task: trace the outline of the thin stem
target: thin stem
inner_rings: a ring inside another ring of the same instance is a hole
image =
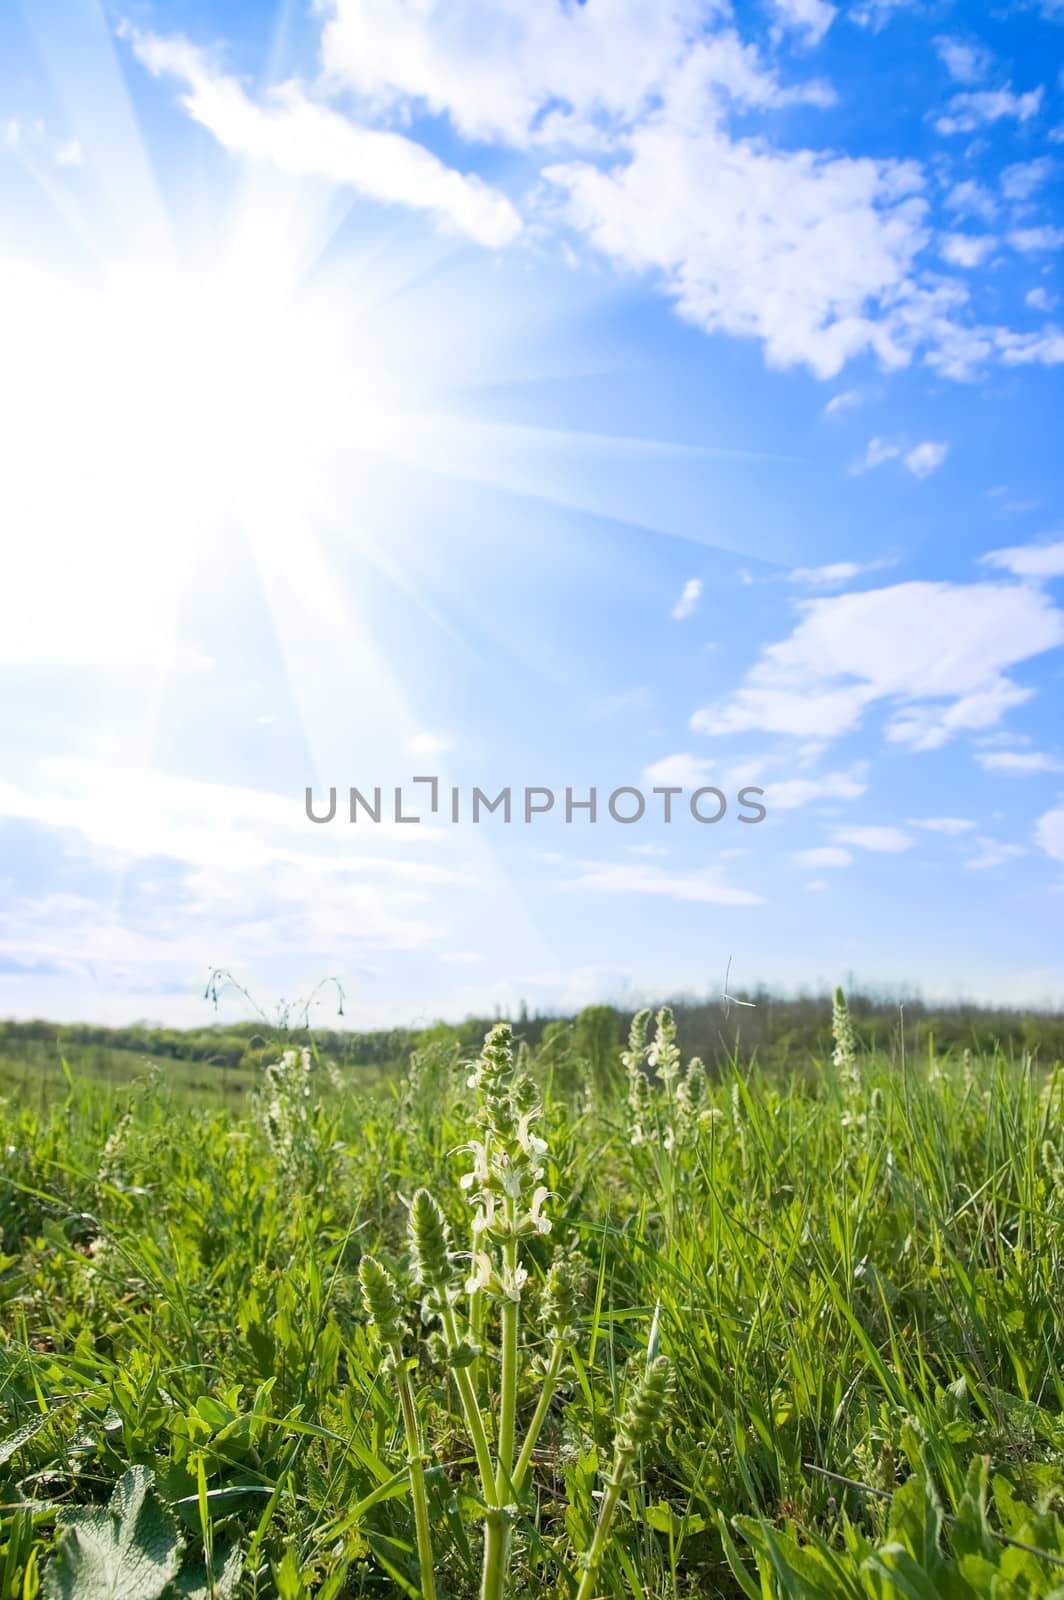
[[[584,1560],[582,1573],[575,1600],[591,1600],[595,1592],[595,1581],[605,1548],[610,1526],[620,1497],[625,1473],[632,1456],[618,1450],[615,1457],[613,1471],[606,1481],[607,1486],[601,1505],[591,1546]]]
[[[500,1313],[501,1333],[501,1382],[496,1489],[499,1504],[507,1504],[510,1498],[513,1477],[517,1402],[519,1314],[519,1301],[508,1294],[503,1297]],[[518,1261],[517,1242],[515,1234],[516,1207],[512,1199],[507,1199],[508,1232],[503,1245],[505,1275],[515,1294],[519,1292],[516,1281]]]
[[[515,1497],[519,1494],[530,1465],[531,1459],[551,1401],[556,1389],[564,1355],[564,1346],[557,1341],[553,1347],[549,1365],[543,1381],[541,1392],[513,1473],[512,1486]]]
[[[490,1508],[498,1504],[495,1473],[480,1408],[468,1369],[459,1367],[452,1369],[480,1473],[485,1501]],[[448,1305],[440,1310],[446,1338],[453,1347],[459,1344],[456,1318],[453,1308]]]
[[[434,1567],[425,1483],[423,1454],[417,1415],[409,1375],[403,1367],[401,1349],[397,1344],[392,1351],[403,1417],[411,1482],[411,1492],[414,1510],[421,1582],[422,1600],[435,1600]]]
[[[484,1296],[479,1287],[472,1290],[469,1296],[469,1304],[468,1321],[470,1342],[479,1352],[483,1337],[484,1309]],[[480,1359],[478,1354],[468,1369],[474,1392],[479,1390],[479,1379]]]

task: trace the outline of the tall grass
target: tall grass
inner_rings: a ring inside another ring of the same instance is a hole
[[[535,1084],[547,1149],[537,1152],[552,1230],[522,1232],[523,1308],[511,1335],[500,1296],[454,1301],[473,1336],[460,1358],[418,1276],[407,1207],[422,1188],[442,1207],[456,1269],[471,1276],[470,1141],[483,1135],[469,1070],[442,1044],[385,1094],[365,1099],[314,1062],[234,1110],[197,1108],[154,1077],[118,1090],[72,1080],[50,1105],[13,1095],[0,1111],[0,1477],[0,1596],[83,1595],[89,1538],[152,1514],[172,1532],[173,1557],[137,1595],[379,1596],[428,1594],[462,1597],[480,1592],[487,1494],[462,1390],[473,1387],[505,1513],[509,1594],[633,1596],[1058,1596],[1064,1593],[1064,1085],[1053,1066],[997,1055],[907,1061],[850,1050],[785,1081],[735,1060],[717,1079],[680,1058],[667,1017],[639,1018],[624,1052],[586,1062],[523,1051],[517,1067]],[[650,1350],[667,1356],[675,1383],[662,1426],[625,1447],[625,1392]],[[395,1283],[403,1325],[387,1370],[359,1288],[359,1264],[371,1256]],[[583,1289],[554,1375],[546,1290],[558,1250]]]

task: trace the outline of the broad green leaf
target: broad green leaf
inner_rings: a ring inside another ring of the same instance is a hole
[[[233,1600],[238,1591],[242,1567],[242,1557],[239,1547],[234,1545],[227,1551],[216,1551],[213,1558],[211,1575],[213,1584],[209,1581],[206,1563],[202,1560],[185,1568],[175,1581],[171,1592],[183,1600]]]
[[[61,1511],[56,1521],[62,1530],[58,1548],[48,1568],[43,1589],[44,1600],[158,1600],[178,1571],[178,1537],[174,1521],[153,1490],[153,1473],[141,1465],[129,1468],[118,1482],[107,1507],[74,1508]]]

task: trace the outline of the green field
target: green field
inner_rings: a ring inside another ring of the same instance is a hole
[[[268,1596],[686,1596],[1064,1596],[1064,1079],[1045,1050],[966,1048],[948,1029],[854,1026],[819,1007],[820,1051],[704,1049],[707,1071],[676,1050],[667,1013],[625,1047],[605,1011],[572,1026],[535,1025],[512,1050],[505,1024],[479,1059],[468,1029],[363,1049],[289,1051],[262,1039],[219,1063],[45,1033],[0,1039],[0,1364],[0,1600]]]

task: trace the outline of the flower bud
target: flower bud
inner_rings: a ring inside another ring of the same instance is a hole
[[[392,1347],[400,1344],[406,1331],[399,1294],[393,1277],[374,1257],[367,1255],[362,1258],[359,1267],[359,1275],[363,1299],[368,1318],[382,1344]]]
[[[558,1257],[552,1262],[548,1271],[542,1299],[542,1316],[544,1326],[551,1339],[557,1343],[571,1343],[576,1335],[579,1318],[578,1292],[572,1265],[563,1257]]]
[[[628,1394],[617,1438],[617,1449],[622,1455],[631,1456],[648,1443],[664,1415],[673,1388],[673,1373],[668,1357],[660,1356],[649,1364]]]
[[[482,1099],[489,1101],[502,1097],[506,1092],[513,1073],[513,1050],[512,1029],[508,1023],[497,1023],[486,1035],[484,1045],[469,1079],[470,1086],[475,1088]]]
[[[448,1224],[438,1203],[423,1186],[414,1195],[409,1207],[409,1232],[413,1253],[415,1283],[429,1291],[446,1292],[453,1278]]]

